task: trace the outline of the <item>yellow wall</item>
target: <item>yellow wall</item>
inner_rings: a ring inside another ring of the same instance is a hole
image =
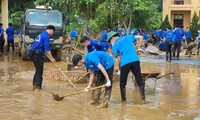
[[[1,8],[2,6],[2,21],[4,29],[6,29],[8,26],[8,0],[1,0],[2,4]]]
[[[199,13],[200,9],[200,0],[185,0],[185,3],[187,4],[183,5],[175,5],[173,4],[173,0],[163,0],[163,21],[165,18],[167,14],[169,16],[169,20],[172,26],[173,26],[174,22],[173,24],[173,16],[174,18],[173,14],[184,14],[184,24],[185,28],[189,26],[190,24],[190,22],[195,11],[199,17],[200,11]]]

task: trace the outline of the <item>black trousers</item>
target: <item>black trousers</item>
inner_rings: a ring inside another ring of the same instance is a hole
[[[166,61],[170,60],[171,62],[172,56],[172,52],[171,51],[172,47],[172,43],[168,42],[166,42]]]
[[[191,41],[193,39],[190,38],[186,38],[187,46]]]
[[[106,87],[105,89],[105,93],[103,99],[103,103],[108,103],[110,99],[112,88],[112,84],[113,74],[114,66],[110,68],[111,69],[106,70],[107,73],[111,82],[111,87]],[[96,72],[95,73],[95,80],[94,85],[97,86],[95,87],[100,86],[106,83],[106,79],[102,72],[100,71]],[[92,93],[92,100],[97,101],[100,99],[101,91],[101,89],[96,89],[98,90],[93,90]]]
[[[4,52],[4,48],[5,40],[0,40],[0,50],[2,54]]]
[[[179,58],[181,46],[181,41],[179,41],[175,40],[174,43],[173,56],[174,57]],[[177,51],[177,56],[175,56],[175,55]]]
[[[36,70],[34,75],[33,82],[33,86],[39,89],[43,88],[42,87],[43,76],[42,78],[43,74],[43,70],[44,66],[43,55],[42,53],[34,53],[32,57],[32,60],[34,64]]]
[[[12,51],[14,54],[14,40],[8,40],[7,43],[8,44],[7,47],[7,52],[11,51],[10,50],[10,46],[12,46]]]
[[[130,71],[132,72],[135,77],[137,85],[141,88],[144,87],[144,83],[142,79],[140,66],[140,62],[138,60],[137,62],[133,62],[123,66],[124,67],[121,67],[120,82],[120,87],[121,89],[126,87],[128,75]]]

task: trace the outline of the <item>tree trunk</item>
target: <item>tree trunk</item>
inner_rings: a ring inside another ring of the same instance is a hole
[[[129,23],[127,27],[125,20],[122,20],[124,26],[126,31],[126,35],[129,35],[130,27],[131,29],[132,20],[132,16],[130,14],[129,19]]]
[[[87,18],[86,17],[84,26],[83,31],[83,35],[87,35],[86,32],[86,31],[90,32],[88,30],[89,18]],[[81,33],[80,32],[80,34],[81,34]]]

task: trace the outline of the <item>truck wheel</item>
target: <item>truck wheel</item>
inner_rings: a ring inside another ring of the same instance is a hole
[[[61,61],[61,58],[62,50],[57,50],[56,56],[56,60],[59,61]]]
[[[26,60],[27,60],[26,53],[25,55],[25,50],[24,43],[22,43],[21,50],[21,56],[23,61]]]

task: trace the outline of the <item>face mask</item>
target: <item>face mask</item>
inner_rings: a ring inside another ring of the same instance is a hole
[[[112,41],[111,40],[111,44],[113,47],[115,43]]]

